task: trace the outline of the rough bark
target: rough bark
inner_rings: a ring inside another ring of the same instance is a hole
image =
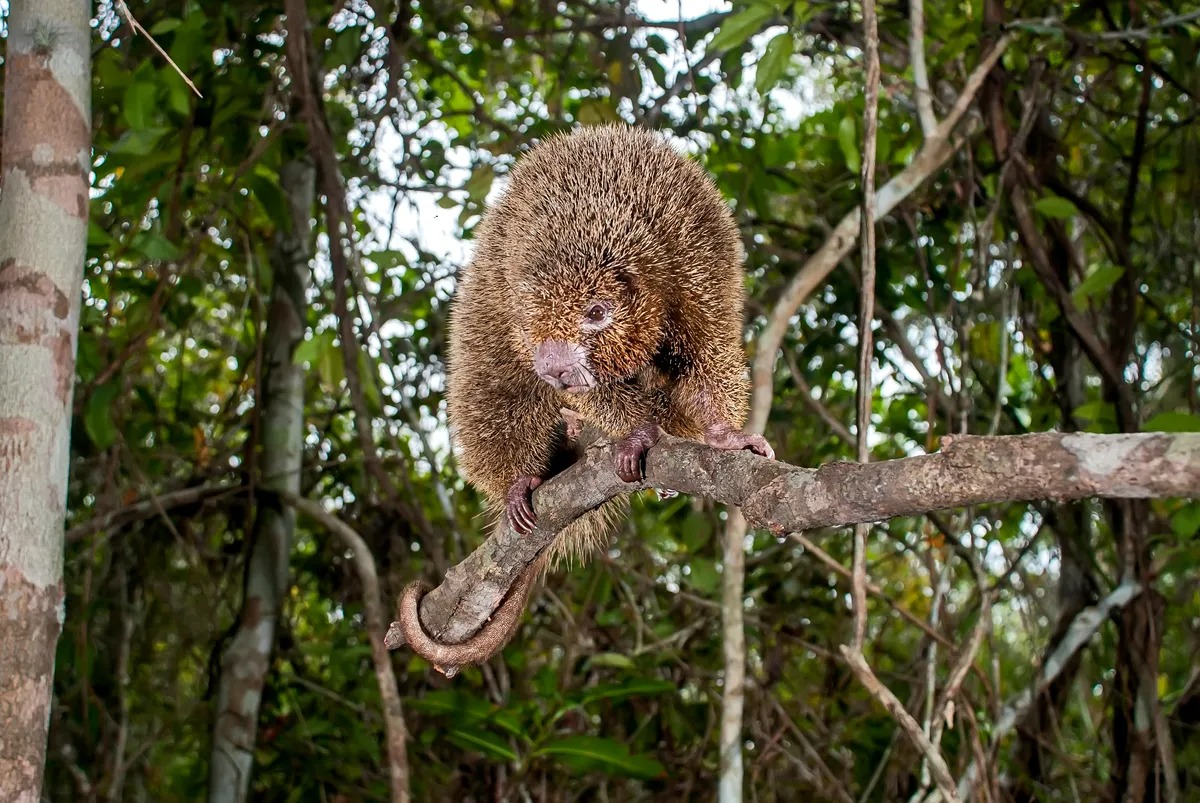
[[[428,633],[451,644],[469,637],[485,622],[519,576],[564,526],[617,494],[647,488],[668,488],[740,507],[750,524],[781,533],[847,525],[962,506],[1041,499],[1200,497],[1200,433],[1120,435],[1040,433],[1005,437],[958,436],[943,438],[940,453],[868,464],[832,463],[817,469],[799,468],[748,453],[719,450],[667,435],[646,456],[646,481],[626,485],[615,475],[612,444],[592,444],[581,461],[539,487],[532,496],[539,524],[527,537],[505,527],[445,574],[445,580],[422,600],[421,621]],[[388,648],[395,649],[404,643],[395,624],[388,633]]]
[[[0,611],[0,790],[0,800],[31,803],[40,800],[56,648],[63,620],[63,540],[74,371],[86,237],[91,142],[90,3],[73,0],[12,0],[9,8],[4,97],[4,155],[0,204]]]
[[[295,525],[295,511],[271,495],[261,496],[245,576],[245,594],[238,627],[224,655],[218,685],[210,769],[209,801],[216,802],[247,800],[261,697],[275,640],[276,625],[288,581],[289,552]],[[292,220],[280,222],[272,257],[274,281],[266,327],[262,395],[262,441],[260,482],[263,489],[298,492],[302,459],[304,370],[293,361],[294,350],[304,337],[311,236],[310,215],[314,196],[315,172],[310,162],[294,160],[281,170],[281,186],[290,203]]]

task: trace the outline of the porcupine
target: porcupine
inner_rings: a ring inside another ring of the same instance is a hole
[[[643,456],[663,431],[723,449],[747,449],[773,459],[773,451],[763,436],[740,432],[749,406],[743,346],[743,254],[737,226],[715,185],[701,167],[650,130],[617,124],[584,128],[550,137],[516,162],[507,188],[479,222],[473,259],[462,273],[449,309],[448,416],[463,477],[483,493],[500,524],[506,519],[518,533],[527,534],[537,522],[530,495],[539,484],[572,460],[579,445],[564,433],[581,424],[617,439],[615,472],[627,483],[643,479]],[[438,643],[420,624],[418,610],[429,585],[415,581],[401,593],[397,615],[407,643],[440,670],[485,661],[505,646],[517,627],[531,587],[546,569],[564,558],[585,558],[607,542],[614,524],[628,508],[625,494],[574,521],[523,573],[488,623],[463,643]]]

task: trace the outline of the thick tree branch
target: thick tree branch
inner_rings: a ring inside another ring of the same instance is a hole
[[[761,458],[746,451],[732,452],[665,435],[646,457],[647,480],[635,485],[625,484],[614,474],[612,445],[598,442],[587,449],[583,460],[539,487],[532,497],[539,525],[528,537],[506,528],[494,534],[462,562],[450,569],[442,583],[422,599],[421,620],[427,632],[445,643],[456,643],[470,636],[488,619],[521,573],[567,524],[616,495],[646,488],[669,488],[740,507],[750,523],[779,533],[842,526],[971,505],[1044,499],[1200,497],[1200,433],[1149,433],[1122,435],[1044,433],[1001,437],[956,436],[944,438],[938,453],[868,464],[834,463],[811,470]],[[404,643],[395,624],[388,633],[388,647],[393,650]]]

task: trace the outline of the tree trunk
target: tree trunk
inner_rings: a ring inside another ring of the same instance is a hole
[[[74,372],[86,238],[91,147],[90,3],[73,0],[12,0],[9,8],[4,100],[3,163],[0,196],[0,611],[0,785],[0,800],[31,803],[40,800],[57,641],[63,621],[63,539]]]
[[[239,626],[223,658],[217,694],[210,773],[209,799],[212,803],[247,800],[259,710],[282,601],[287,588],[289,552],[295,524],[295,511],[271,494],[259,498],[258,514],[245,574],[245,593]],[[262,487],[298,493],[302,458],[304,373],[293,361],[294,350],[304,337],[311,236],[310,213],[314,199],[315,171],[308,160],[292,160],[281,171],[281,188],[291,203],[292,221],[280,221],[272,256],[274,279],[266,328],[262,401],[262,450],[260,480]]]
[[[724,662],[722,706],[719,734],[719,768],[718,803],[741,803],[743,796],[743,771],[742,738],[745,699],[746,647],[744,624],[744,592],[745,560],[744,543],[748,528],[746,520],[739,508],[729,508],[724,539],[721,609],[722,613],[722,639]]]

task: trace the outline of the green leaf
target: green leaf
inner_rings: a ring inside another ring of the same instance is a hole
[[[97,223],[93,217],[89,217],[87,237],[87,243],[89,247],[94,246],[109,246],[112,242],[112,237],[106,230]]]
[[[108,150],[110,154],[137,156],[146,156],[156,151],[160,141],[169,131],[165,128],[144,128],[127,130]]]
[[[156,100],[158,92],[158,86],[153,83],[139,81],[130,85],[125,92],[123,103],[123,116],[131,128],[137,130],[149,129],[153,123],[157,105]]]
[[[131,244],[134,250],[140,253],[149,260],[168,261],[179,259],[182,253],[178,248],[159,232],[151,231],[145,231],[135,236]]]
[[[761,94],[765,94],[779,82],[789,64],[794,51],[794,39],[790,31],[786,31],[775,36],[768,45],[763,56],[759,61],[756,68],[755,83],[756,90]]]
[[[365,349],[359,352],[358,366],[360,381],[365,398],[371,409],[378,410],[382,405],[378,384],[380,380],[378,371],[374,362]]]
[[[386,273],[398,267],[408,267],[408,259],[404,252],[399,250],[386,249],[382,249],[363,255]]]
[[[861,168],[861,156],[859,152],[857,140],[857,128],[856,119],[850,115],[846,115],[839,124],[838,131],[838,143],[846,163],[851,172],[857,175]]]
[[[767,21],[775,16],[776,10],[772,5],[761,3],[751,6],[727,18],[710,41],[706,49],[710,52],[726,50],[741,45],[752,36],[760,31]]]
[[[309,339],[301,342],[297,347],[293,356],[293,364],[300,365],[306,363],[315,364],[326,349],[334,348],[334,333],[330,330],[315,335]]]
[[[582,101],[578,110],[575,115],[577,121],[585,125],[593,125],[606,122],[615,122],[620,119],[614,107],[607,100],[595,98],[589,98]]]
[[[342,350],[339,346],[333,344],[321,352],[315,367],[323,382],[329,387],[333,389],[339,388],[344,377],[344,366]]]
[[[1063,219],[1072,217],[1078,214],[1078,210],[1071,201],[1057,196],[1047,195],[1036,202],[1033,207],[1042,215],[1049,218]]]
[[[117,431],[110,414],[112,404],[118,394],[119,388],[117,384],[110,382],[96,388],[87,401],[84,416],[84,426],[89,437],[98,449],[103,450],[114,444],[117,438]]]
[[[1073,416],[1086,423],[1088,430],[1102,432],[1114,430],[1116,424],[1114,412],[1110,404],[1103,401],[1093,401],[1080,406],[1073,411]]]
[[[1103,265],[1092,271],[1072,292],[1073,299],[1077,305],[1082,306],[1090,299],[1104,295],[1124,273],[1124,269],[1118,266],[1110,265]]]
[[[282,230],[287,230],[291,228],[291,215],[287,200],[279,186],[277,176],[267,169],[261,166],[245,178],[245,186],[249,189],[268,219],[278,228]]]
[[[1183,412],[1170,411],[1157,414],[1144,423],[1141,431],[1148,432],[1200,432],[1200,415]]]
[[[495,176],[494,169],[490,165],[485,164],[476,166],[464,187],[470,199],[482,201],[491,189]]]
[[[436,690],[424,694],[419,698],[406,700],[405,705],[414,710],[431,714],[452,715],[461,724],[467,722],[476,722],[487,718],[492,712],[492,706],[484,700],[457,690]]]
[[[506,741],[497,735],[484,730],[467,730],[460,728],[452,728],[447,735],[447,739],[456,746],[466,750],[473,750],[487,757],[503,761],[514,762],[518,760],[518,755],[509,745]]]
[[[692,514],[685,517],[679,528],[680,539],[690,552],[698,552],[709,540],[711,529],[709,520],[704,515]]]
[[[168,92],[168,102],[172,110],[182,116],[187,116],[191,109],[192,91],[178,74],[172,72],[167,84]]]
[[[689,565],[690,567],[689,579],[692,585],[699,591],[707,594],[715,591],[720,584],[720,576],[713,562],[703,558],[693,558]]]
[[[1170,523],[1172,530],[1181,537],[1193,537],[1200,529],[1200,503],[1193,502],[1183,506],[1171,516]]]
[[[627,699],[633,697],[646,697],[675,692],[678,687],[673,683],[662,679],[644,678],[635,678],[619,683],[598,685],[584,691],[579,702],[586,704],[604,700],[611,701]]]
[[[168,17],[160,20],[150,28],[149,33],[153,36],[159,36],[172,31],[179,27],[182,23],[181,19],[173,17]]]
[[[632,669],[635,665],[632,659],[622,653],[606,652],[594,655],[589,658],[586,663],[588,668],[597,668]]]
[[[607,738],[584,735],[575,735],[556,740],[536,750],[534,755],[551,757],[572,768],[584,771],[600,771],[608,774],[647,780],[660,777],[666,772],[663,765],[653,758],[643,755],[632,755],[625,744]]]

